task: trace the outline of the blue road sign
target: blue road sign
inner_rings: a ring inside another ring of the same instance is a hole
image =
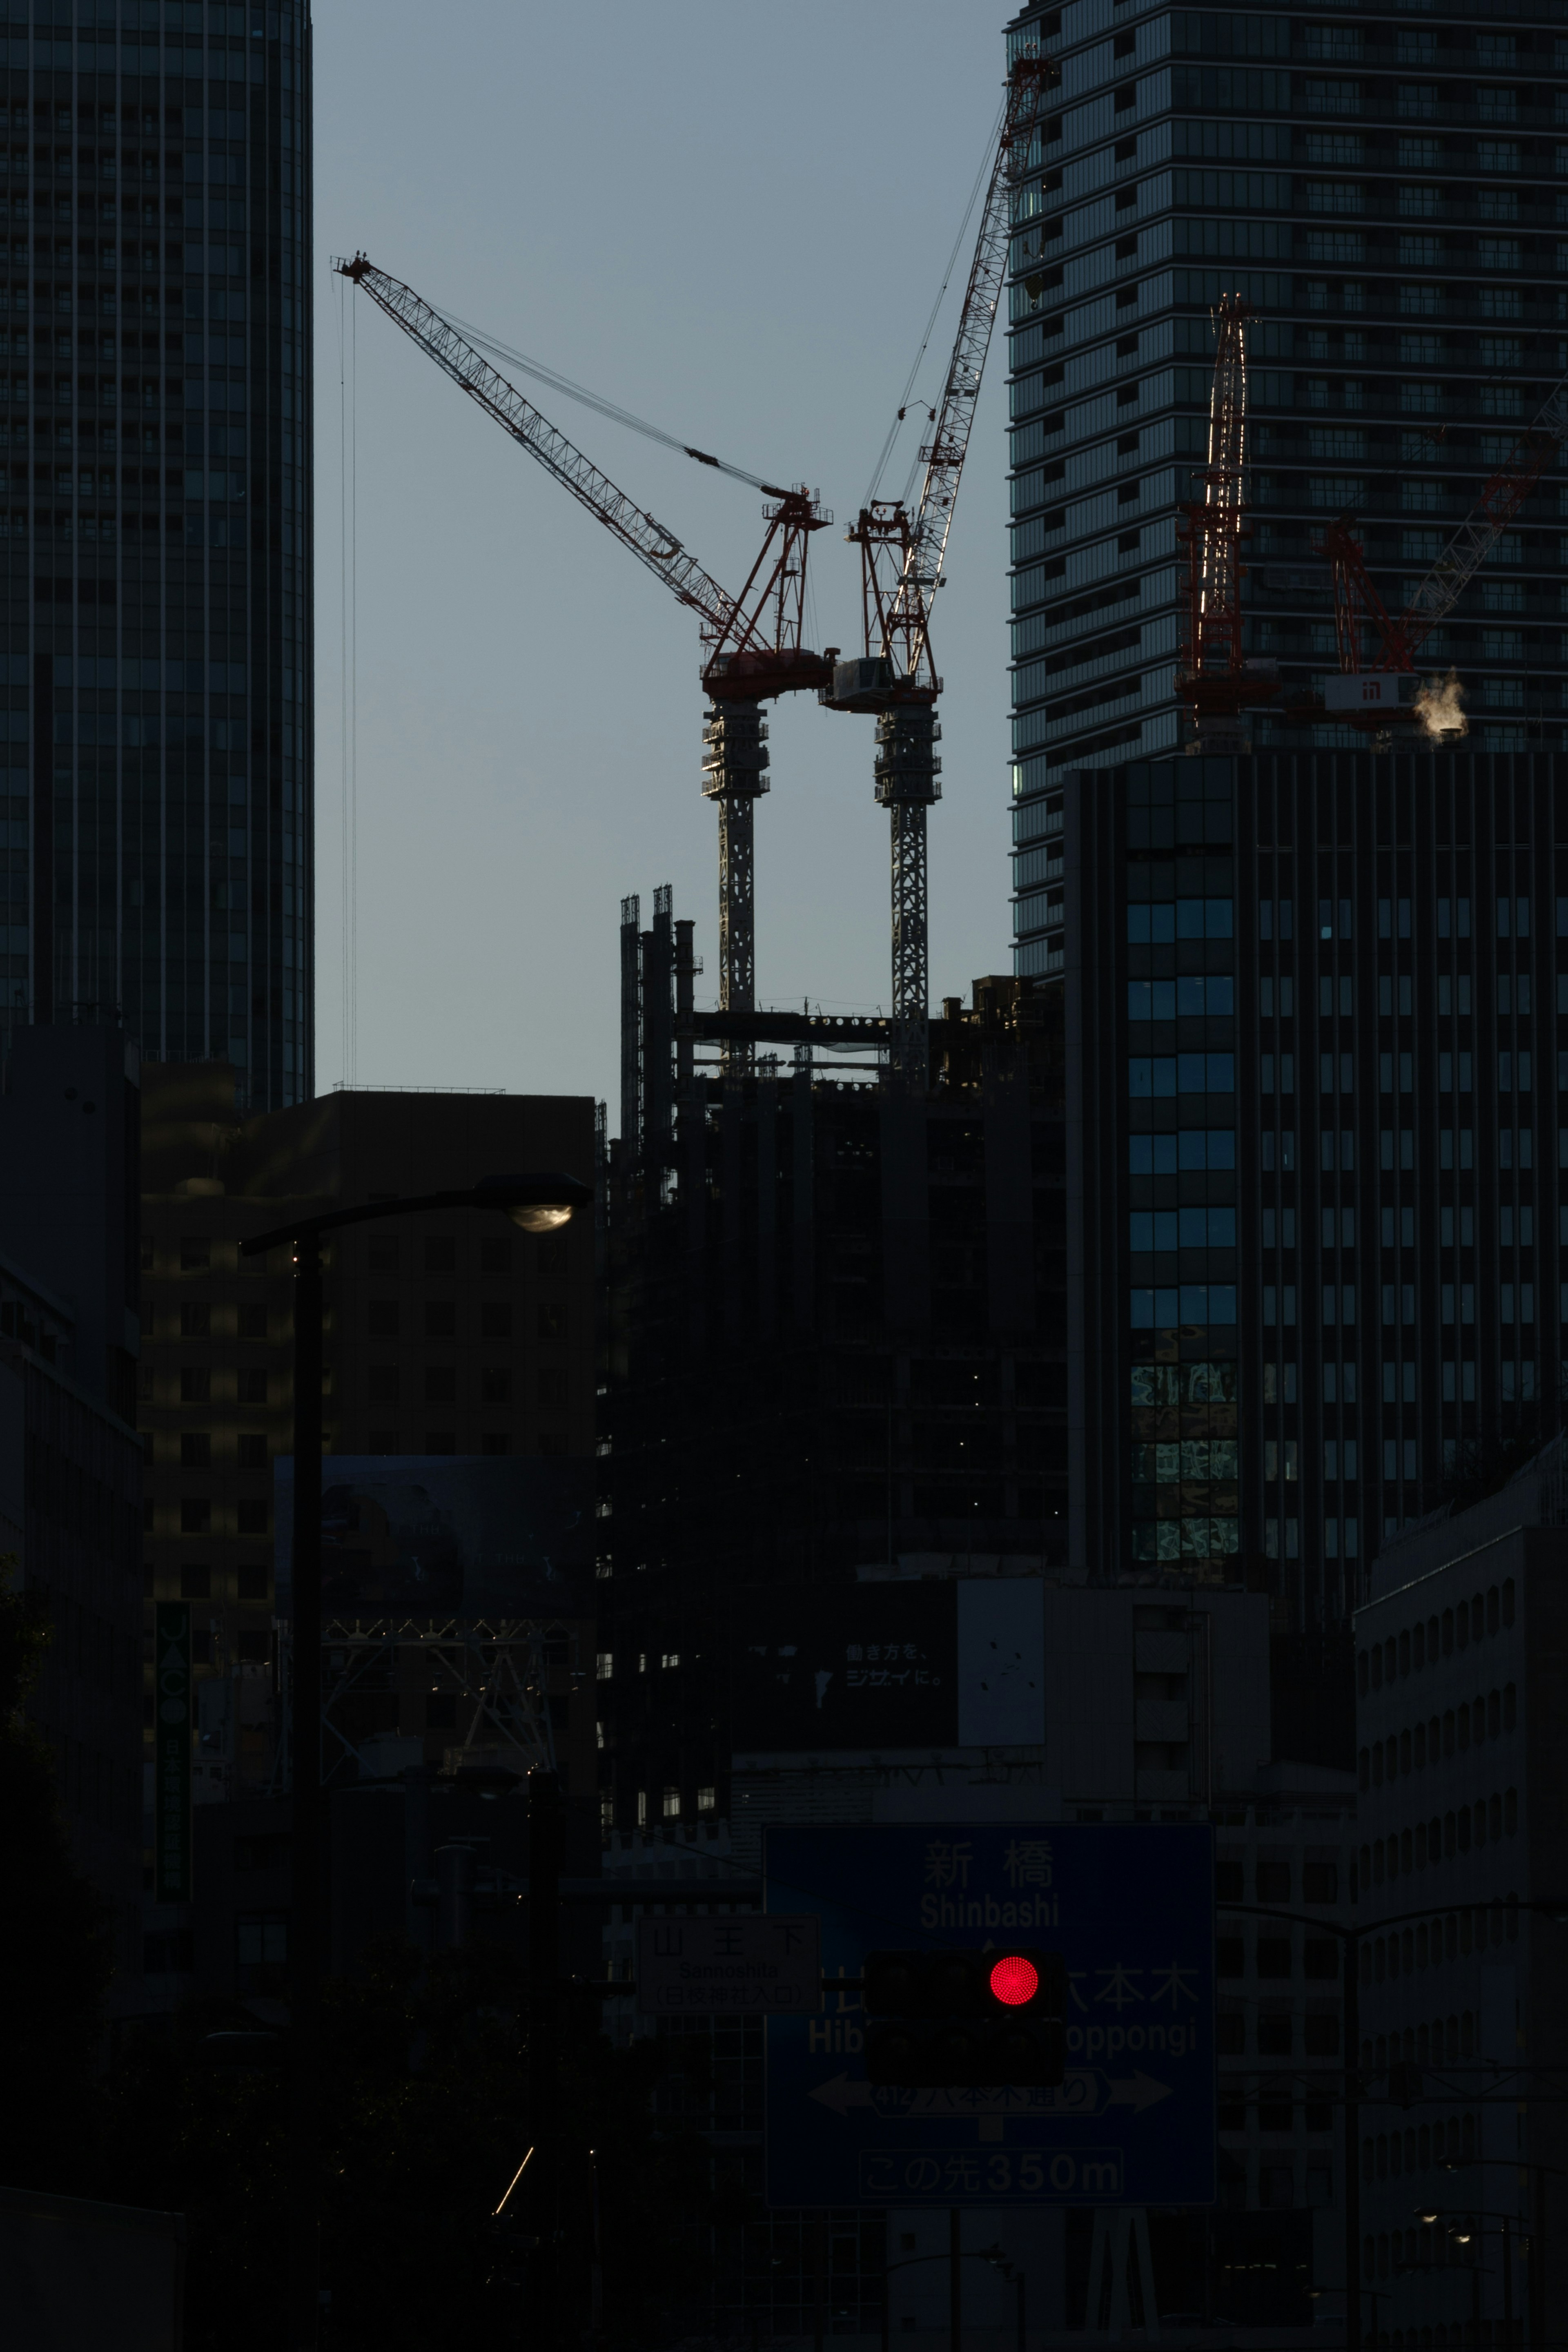
[[[1203,1824],[1054,1824],[1050,1825],[773,1827],[765,1832],[766,1908],[820,1914],[826,1991],[820,2016],[767,2021],[767,2201],[775,2207],[1009,2204],[1188,2206],[1214,2202],[1216,2192],[1213,1846]],[[861,1995],[831,1991],[832,1977],[860,1978],[864,1954],[876,1948],[988,1948],[1015,1942],[1062,1952],[1069,1971],[1066,2078],[1059,2088],[915,2089],[873,2086],[865,2077]]]

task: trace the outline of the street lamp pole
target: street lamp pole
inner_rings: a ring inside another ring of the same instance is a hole
[[[319,2336],[319,2212],[320,1983],[323,1958],[324,1807],[320,1771],[321,1623],[320,1505],[321,1497],[323,1330],[322,1265],[319,1236],[300,1235],[295,1255],[293,1421],[292,1643],[289,1726],[292,1898],[287,1952],[290,1990],[289,2277],[294,2340],[302,2352],[312,2352]]]
[[[291,2352],[316,2352],[319,2341],[320,2073],[320,1982],[326,1954],[324,1797],[320,1769],[322,1400],[323,1343],[322,1236],[340,1228],[416,1213],[479,1208],[498,1211],[528,1234],[549,1234],[592,1202],[591,1187],[569,1175],[551,1172],[489,1177],[470,1187],[329,1211],[251,1237],[240,1244],[240,1255],[256,1257],[287,1244],[294,1257],[294,1474],[291,1621],[290,1735],[292,1894],[288,1935],[290,2093],[287,2205],[289,2240],[287,2343]]]

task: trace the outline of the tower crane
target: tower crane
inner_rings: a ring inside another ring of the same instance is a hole
[[[861,549],[864,656],[838,664],[819,698],[831,709],[876,714],[875,798],[889,810],[892,839],[892,1049],[894,1067],[912,1087],[924,1091],[928,1057],[927,1016],[929,995],[926,812],[939,796],[936,704],[943,684],[933,668],[929,625],[974,418],[975,405],[1008,266],[1012,185],[1025,166],[1043,91],[1059,79],[1059,69],[1030,52],[1010,68],[1001,121],[959,323],[929,443],[919,451],[925,473],[913,516],[902,501],[870,499],[845,537]]]
[[[1239,296],[1226,295],[1213,314],[1218,335],[1206,466],[1201,475],[1202,495],[1178,509],[1177,545],[1186,561],[1180,589],[1182,633],[1176,669],[1175,692],[1194,718],[1200,744],[1231,749],[1235,721],[1245,709],[1277,697],[1281,687],[1274,667],[1249,661],[1244,655],[1240,594],[1244,516],[1247,413],[1246,324],[1249,308]]]
[[[1403,614],[1391,616],[1373,584],[1351,515],[1343,514],[1325,531],[1323,551],[1332,565],[1337,646],[1341,675],[1325,688],[1325,709],[1384,728],[1393,717],[1415,718],[1432,734],[1442,733],[1445,716],[1462,730],[1459,709],[1417,697],[1414,704],[1398,702],[1398,678],[1413,672],[1419,648],[1451,610],[1568,439],[1568,381],[1561,378],[1506,460],[1483,488],[1469,514],[1421,581]],[[1369,671],[1364,658],[1364,633],[1370,635],[1378,648]]]
[[[357,286],[687,607],[697,613],[704,653],[700,677],[708,699],[703,729],[702,790],[719,813],[720,1009],[746,1016],[755,1010],[754,814],[756,800],[768,789],[767,732],[759,705],[785,692],[819,689],[832,678],[832,650],[820,656],[802,644],[807,558],[810,536],[833,518],[802,485],[783,488],[763,483],[767,535],[738,596],[723,590],[676,537],[614,485],[448,321],[408,286],[375,268],[362,252],[332,267]],[[741,1039],[736,1048],[748,1060],[751,1046]],[[692,449],[701,463],[716,461]]]

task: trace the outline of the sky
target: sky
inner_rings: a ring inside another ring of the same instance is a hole
[[[699,1003],[716,1002],[716,815],[701,796],[697,620],[329,263],[358,249],[427,299],[624,407],[765,478],[807,482],[837,518],[812,541],[808,641],[859,649],[859,552],[841,539],[863,497],[942,279],[1001,103],[1002,17],[953,0],[795,0],[780,10],[685,0],[547,6],[532,0],[317,0],[315,81],[318,1082],[591,1094],[617,1105],[620,900],[672,883],[676,917],[695,917]],[[943,694],[943,800],[929,815],[932,997],[1009,967],[1005,320],[994,338],[932,632]],[[758,1003],[885,1011],[889,993],[888,814],[873,801],[873,720],[829,713],[803,694],[770,705],[771,790],[756,813]],[[727,587],[740,586],[763,538],[759,495],[521,377],[518,387]],[[917,389],[939,390],[970,253],[967,238]],[[883,487],[896,495],[915,452],[909,424]]]

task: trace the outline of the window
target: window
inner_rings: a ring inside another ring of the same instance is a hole
[[[512,1391],[512,1377],[509,1368],[487,1366],[481,1370],[481,1400],[486,1404],[505,1404],[510,1402]]]
[[[187,1302],[181,1306],[181,1337],[185,1338],[206,1338],[210,1336],[210,1307],[205,1302]]]
[[[480,1260],[481,1271],[487,1274],[505,1274],[510,1270],[512,1260],[509,1238],[503,1237],[483,1240],[480,1248]]]
[[[455,1236],[427,1234],[423,1238],[423,1265],[426,1273],[453,1273],[455,1269],[456,1252]]]
[[[266,1339],[267,1336],[267,1312],[265,1305],[242,1305],[238,1310],[238,1337],[243,1339]]]
[[[455,1306],[454,1301],[442,1299],[426,1299],[423,1309],[423,1328],[426,1338],[451,1338],[455,1333]]]
[[[567,1330],[566,1307],[559,1304],[541,1304],[537,1309],[537,1330],[538,1339],[547,1341],[565,1339]]]
[[[206,1367],[186,1367],[182,1369],[180,1376],[180,1396],[182,1403],[206,1403],[210,1398],[211,1376]]]
[[[181,1599],[186,1601],[209,1601],[212,1596],[212,1571],[207,1566],[191,1565],[181,1570]]]
[[[1306,105],[1308,113],[1335,115],[1353,115],[1360,111],[1361,89],[1358,82],[1347,80],[1319,80],[1308,79],[1306,83]]]
[[[242,1500],[237,1505],[236,1529],[240,1536],[265,1536],[267,1531],[268,1507],[266,1499]]]
[[[1362,183],[1344,181],[1309,181],[1305,184],[1307,210],[1321,214],[1359,214],[1364,207],[1364,194]]]
[[[268,1461],[267,1440],[265,1433],[239,1433],[236,1439],[236,1456],[240,1469],[265,1470]]]
[[[211,1245],[208,1237],[186,1235],[182,1237],[180,1248],[180,1264],[182,1271],[189,1272],[208,1269],[211,1260]]]
[[[426,1366],[424,1373],[423,1390],[425,1402],[451,1402],[455,1401],[456,1391],[455,1368],[452,1366]]]
[[[564,1407],[567,1402],[567,1375],[562,1368],[541,1368],[538,1374],[538,1402],[544,1407]]]
[[[372,1299],[367,1305],[367,1330],[371,1337],[397,1337],[400,1331],[400,1307],[397,1301],[390,1299]]]
[[[181,1467],[206,1469],[211,1464],[211,1440],[209,1433],[186,1431],[181,1433],[180,1449]]]
[[[486,1339],[509,1339],[512,1335],[512,1304],[506,1300],[485,1300],[481,1307],[481,1336]]]
[[[267,1389],[268,1376],[266,1371],[246,1368],[240,1370],[237,1376],[237,1399],[241,1403],[264,1404],[267,1402]]]
[[[181,1502],[181,1533],[185,1534],[207,1534],[211,1528],[211,1502],[205,1498],[185,1497]]]
[[[394,1403],[399,1401],[401,1391],[400,1370],[396,1365],[374,1365],[367,1368],[367,1401],[377,1403]]]

